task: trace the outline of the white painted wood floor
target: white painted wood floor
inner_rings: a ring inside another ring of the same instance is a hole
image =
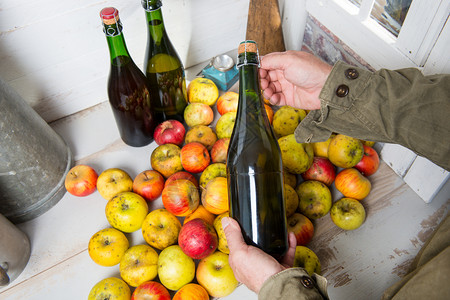
[[[403,276],[415,255],[434,229],[448,212],[450,203],[450,183],[446,184],[430,204],[425,203],[383,162],[378,172],[370,177],[373,187],[371,194],[362,202],[367,210],[367,218],[363,226],[354,231],[345,232],[333,225],[328,215],[315,222],[316,233],[310,246],[318,255],[322,263],[323,274],[328,278],[328,292],[331,299],[379,299],[382,291]],[[72,300],[86,299],[92,286],[102,279],[111,276],[119,276],[119,267],[102,267],[94,263],[88,255],[87,247],[90,237],[99,230],[109,226],[104,213],[106,201],[96,192],[88,197],[78,198],[67,193],[58,204],[36,219],[17,226],[29,236],[32,248],[30,260],[22,274],[8,286],[0,289],[0,299],[17,300],[65,299]],[[150,168],[150,155],[156,144],[140,148],[128,147],[120,140],[109,104],[105,102],[84,111],[52,123],[52,127],[64,138],[73,151],[77,163],[89,164],[95,168],[99,174],[105,169],[115,167],[125,169],[133,178],[140,172]],[[256,295],[242,285],[225,299],[257,299]],[[141,233],[138,231],[128,236],[132,245],[144,243]],[[198,71],[199,67],[187,71],[188,79],[192,79]],[[151,208],[163,205],[159,199]]]

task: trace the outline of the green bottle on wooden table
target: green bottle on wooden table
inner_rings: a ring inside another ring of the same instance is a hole
[[[184,68],[182,63],[166,32],[161,9],[162,3],[160,0],[142,0],[141,3],[145,10],[148,29],[148,36],[146,54],[144,62],[144,68],[149,81],[152,94],[152,106],[154,109],[159,123],[169,119],[174,119],[183,122],[184,118],[184,110],[187,105],[187,99],[185,75]]]
[[[285,254],[288,248],[288,238],[284,199],[284,186],[283,171],[280,148],[267,116],[264,106],[259,81],[259,58],[257,46],[254,41],[244,41],[239,46],[238,50],[239,86],[239,101],[235,124],[228,148],[227,167],[227,174],[230,208],[230,216],[237,220],[241,227],[244,238],[248,244],[256,246],[278,259]]]
[[[119,18],[119,13],[117,9],[112,7],[108,7],[101,10],[100,14],[110,53],[111,64],[107,87],[109,101],[122,139],[126,144],[136,147],[144,146],[150,144],[153,140],[153,134],[157,123],[151,102],[151,94],[147,79],[144,74],[136,65],[133,61],[128,52],[122,31],[122,25]]]

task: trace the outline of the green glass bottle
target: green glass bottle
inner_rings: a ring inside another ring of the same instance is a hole
[[[244,238],[249,245],[257,246],[267,253],[278,259],[285,254],[288,248],[288,238],[284,199],[284,186],[283,171],[280,148],[267,116],[264,106],[259,83],[259,59],[256,42],[252,41],[244,41],[239,45],[238,54],[239,82],[239,101],[235,124],[229,145],[226,167],[229,193],[230,211],[230,216],[237,220],[241,227]]]
[[[146,78],[144,74],[136,65],[130,56],[126,46],[122,30],[122,25],[119,18],[119,13],[117,9],[112,7],[108,7],[101,10],[100,15],[103,24],[111,59],[111,64],[107,88],[109,100],[122,140],[128,145],[136,147],[144,146],[150,144],[153,140],[153,135],[157,122],[151,104],[151,92]]]
[[[141,3],[145,10],[148,29],[148,36],[146,54],[144,62],[144,68],[149,81],[152,94],[152,107],[154,108],[158,122],[162,122],[168,119],[173,119],[184,122],[184,110],[187,105],[187,99],[185,75],[184,68],[182,63],[166,32],[161,9],[162,4],[160,0],[142,0]]]

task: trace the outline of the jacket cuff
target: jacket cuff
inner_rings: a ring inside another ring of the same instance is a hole
[[[267,299],[274,300],[278,299],[283,300],[294,299],[299,300],[306,299],[304,300],[321,299],[328,299],[327,290],[327,282],[325,278],[316,274],[309,276],[307,272],[302,268],[289,268],[270,277],[264,282],[259,292],[258,297],[259,300],[263,300]]]
[[[333,125],[333,121],[329,122],[330,113],[342,115],[348,112],[366,88],[372,73],[367,70],[349,65],[339,60],[334,66],[323,87],[319,97],[321,101],[321,109],[310,111],[295,130],[295,136],[298,143],[311,143],[324,141],[329,138],[332,132]]]

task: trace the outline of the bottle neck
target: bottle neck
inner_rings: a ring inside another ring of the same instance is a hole
[[[148,29],[149,34],[154,43],[159,46],[161,43],[165,34],[165,28],[162,13],[161,7],[160,6],[152,10],[146,9],[146,17]]]
[[[119,20],[118,22],[111,25],[104,24],[104,29],[110,54],[111,63],[115,65],[119,65],[125,63],[131,59],[128,51],[126,45],[124,37],[122,31],[122,26]]]
[[[243,53],[238,56],[239,78],[239,91],[240,103],[242,101],[243,106],[260,107],[262,102],[261,95],[259,77],[259,62],[258,57],[256,53]]]

